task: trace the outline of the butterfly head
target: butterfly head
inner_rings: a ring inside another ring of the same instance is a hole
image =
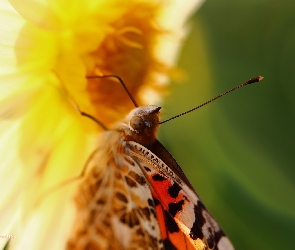
[[[154,142],[156,138],[156,134],[159,123],[159,111],[162,108],[154,105],[150,105],[148,106],[143,106],[136,108],[129,113],[126,119],[127,125],[126,129],[124,130],[125,138],[126,140],[130,140],[135,141],[143,145],[148,145]]]

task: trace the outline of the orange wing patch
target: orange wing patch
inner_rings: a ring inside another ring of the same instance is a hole
[[[170,167],[151,151],[139,144],[134,142],[128,142],[132,152],[130,153],[136,158],[141,160],[141,168],[148,181],[152,191],[152,195],[155,201],[156,211],[163,241],[165,249],[197,249],[201,250],[208,249],[224,249],[229,250],[234,248],[230,242],[211,215],[209,213],[193,189],[184,182],[179,177]]]
[[[164,208],[161,204],[158,199],[155,198],[155,195],[152,191],[152,195],[153,195],[156,208],[156,212],[160,229],[161,231],[161,235],[165,249],[185,249],[189,250],[200,249],[205,249],[203,248],[195,247],[190,241],[186,235],[180,230],[177,224],[171,216]],[[202,242],[200,244],[204,245]]]

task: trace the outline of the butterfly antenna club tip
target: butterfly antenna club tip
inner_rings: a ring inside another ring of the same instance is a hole
[[[252,78],[243,84],[245,85],[252,84],[253,83],[262,81],[264,78],[263,76],[259,76]]]

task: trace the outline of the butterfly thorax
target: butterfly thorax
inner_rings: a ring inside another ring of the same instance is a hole
[[[126,120],[122,123],[118,124],[116,129],[123,132],[123,136],[126,141],[134,141],[138,143],[147,147],[153,143],[156,139],[156,135],[159,124],[159,113],[160,107],[153,105],[144,106],[137,108],[133,110],[127,115]]]

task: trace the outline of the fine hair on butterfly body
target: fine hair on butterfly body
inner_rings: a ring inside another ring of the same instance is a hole
[[[80,188],[76,197],[77,215],[75,224],[67,244],[67,249],[180,249],[197,249],[201,250],[210,249],[229,250],[234,249],[231,243],[205,207],[182,170],[173,157],[157,139],[156,133],[159,125],[173,119],[197,109],[236,89],[263,79],[262,77],[256,77],[218,96],[195,108],[166,120],[160,122],[159,117],[160,107],[153,105],[139,107],[129,92],[121,78],[117,76],[112,75],[108,76],[94,76],[86,78],[97,78],[114,77],[119,80],[136,107],[124,119],[109,130],[95,118],[88,114],[80,111],[81,114],[92,119],[107,131],[100,134],[98,140],[97,150],[91,157],[83,172]]]

